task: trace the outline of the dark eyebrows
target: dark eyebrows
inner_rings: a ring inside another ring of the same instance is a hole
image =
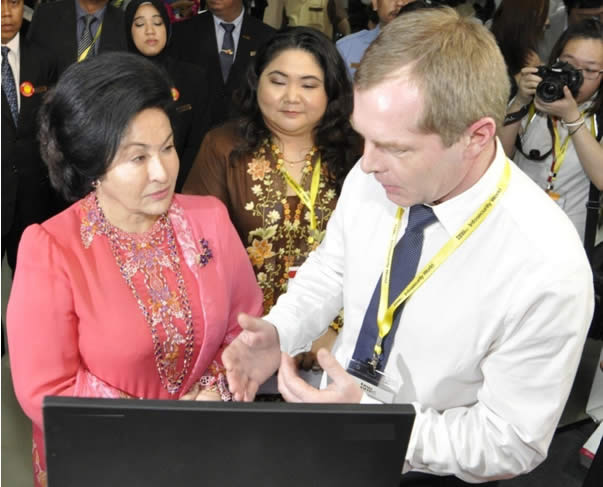
[[[146,148],[150,146],[141,142],[136,142],[134,141],[124,145],[122,149],[127,149],[133,146],[138,146],[144,148]],[[166,138],[161,144],[161,146],[165,145],[172,137],[173,139],[173,132],[170,132],[170,133]]]
[[[136,21],[140,19],[144,20],[146,18],[142,15],[139,15],[134,18],[133,21]],[[162,18],[160,14],[154,14],[151,17],[152,19],[159,18],[163,19]]]
[[[312,75],[305,75],[300,77],[300,79],[305,80],[315,80],[321,83],[324,81],[320,78],[316,76]],[[273,75],[277,75],[282,76],[289,79],[289,75],[285,73],[278,70],[274,70],[270,72],[269,71],[268,76]]]
[[[564,55],[560,56],[573,61],[579,61],[575,57],[570,54],[562,54]],[[599,64],[595,61],[591,60],[583,60],[584,63],[588,65],[595,65]]]

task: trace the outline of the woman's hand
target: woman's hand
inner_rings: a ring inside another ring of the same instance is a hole
[[[202,390],[199,384],[195,384],[187,393],[181,396],[180,400],[208,401],[222,401],[219,391],[207,390]]]
[[[518,84],[518,90],[516,98],[520,105],[526,105],[530,103],[534,97],[538,85],[542,80],[542,78],[536,75],[538,68],[534,67],[524,67],[520,72],[517,82]]]
[[[222,401],[222,399],[219,392],[214,390],[201,390],[197,395],[195,398],[196,401]]]
[[[568,87],[563,86],[564,98],[548,103],[543,101],[537,97],[534,100],[535,107],[540,111],[562,120],[567,123],[571,123],[577,121],[580,117],[580,112],[577,103]]]

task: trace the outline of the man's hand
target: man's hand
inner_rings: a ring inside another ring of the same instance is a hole
[[[238,321],[243,330],[239,336],[224,350],[222,357],[230,390],[235,401],[253,401],[259,386],[269,378],[278,369],[280,358],[280,347],[278,334],[275,326],[264,320],[242,313],[238,317]]]
[[[336,403],[359,403],[362,397],[362,391],[354,378],[339,364],[331,353],[324,349],[320,349],[317,354],[318,361],[323,370],[333,380],[326,389],[319,390],[307,383],[297,375],[297,367],[292,357],[285,353],[282,354],[278,378],[278,390],[288,402]]]
[[[337,332],[331,327],[329,327],[326,332],[312,343],[311,351],[300,353],[294,357],[295,362],[298,367],[304,370],[310,370],[321,371],[320,366],[316,358],[318,350],[324,348],[330,352],[337,337]]]

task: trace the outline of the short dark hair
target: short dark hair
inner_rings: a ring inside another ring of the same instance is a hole
[[[598,20],[589,18],[574,24],[570,24],[566,30],[561,35],[552,49],[549,60],[549,64],[554,63],[561,55],[566,45],[571,41],[577,39],[593,39],[603,42],[603,26]],[[590,114],[594,114],[600,117],[603,115],[603,82],[600,82],[599,88],[593,103],[587,112]]]
[[[401,7],[397,15],[398,16],[402,15],[419,10],[434,8],[441,8],[445,4],[437,0],[415,0]]]
[[[259,49],[252,64],[248,68],[245,84],[236,95],[235,101],[239,111],[238,128],[242,141],[231,154],[231,161],[234,163],[241,158],[258,150],[264,140],[270,137],[271,133],[265,124],[257,99],[257,92],[260,76],[268,64],[283,51],[291,49],[301,49],[313,55],[324,74],[324,86],[327,97],[327,106],[323,116],[314,130],[314,143],[320,151],[322,161],[336,177],[337,185],[339,189],[345,176],[361,154],[361,138],[352,128],[349,120],[353,110],[353,88],[344,62],[331,40],[319,31],[305,27],[290,27],[280,31]]]
[[[57,84],[46,96],[39,115],[39,136],[42,157],[47,165],[52,185],[68,201],[75,201],[83,197],[93,189],[93,183],[105,174],[115,155],[125,131],[133,117],[147,108],[159,108],[169,116],[173,111],[172,85],[166,74],[151,62],[140,56],[122,52],[113,52],[103,54],[72,65],[63,73]]]
[[[603,0],[564,0],[564,1],[568,14],[573,8],[582,9],[600,8],[603,4]]]

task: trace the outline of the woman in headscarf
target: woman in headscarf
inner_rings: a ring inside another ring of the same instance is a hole
[[[210,97],[206,74],[201,67],[177,60],[169,56],[167,47],[170,41],[172,30],[168,13],[162,0],[132,0],[128,5],[125,12],[126,37],[129,51],[143,56],[159,65],[168,73],[174,84],[172,94],[176,103],[176,114],[172,120],[175,137],[175,144],[180,160],[180,168],[176,185],[176,192],[180,192],[200,146],[202,140],[210,125]]]

